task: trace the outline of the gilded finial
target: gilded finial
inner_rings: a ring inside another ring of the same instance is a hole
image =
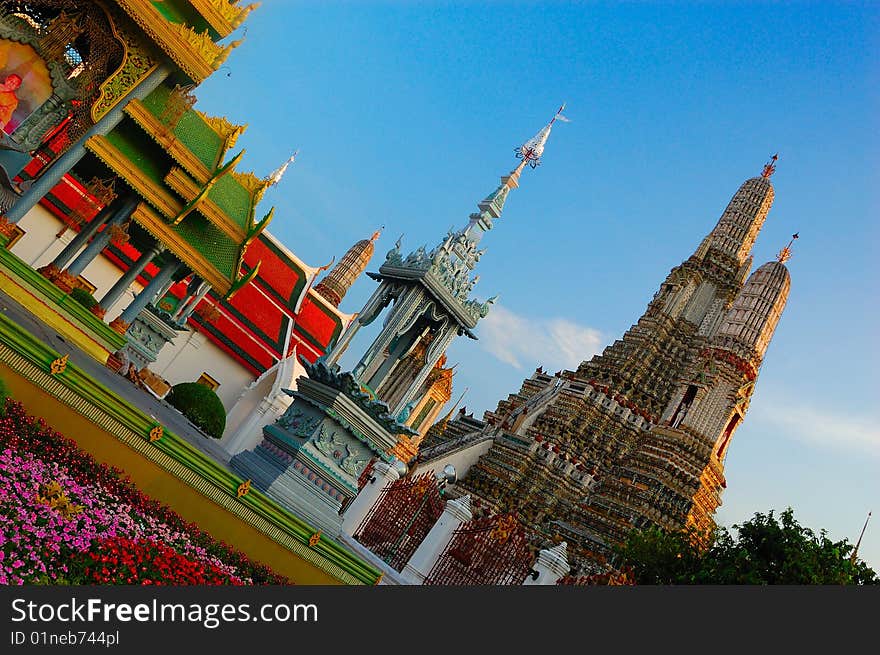
[[[375,242],[380,236],[383,229],[384,229],[384,225],[374,232],[370,239],[371,242]]]
[[[778,152],[772,156],[770,161],[765,165],[761,175],[763,178],[768,179],[772,176],[776,169],[776,163],[778,159]]]
[[[791,248],[794,241],[799,238],[798,233],[795,233],[787,246],[782,249],[778,254],[778,260],[780,263],[784,263],[790,259],[792,252]]]

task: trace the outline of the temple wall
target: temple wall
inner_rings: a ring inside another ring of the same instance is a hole
[[[26,233],[10,248],[12,252],[35,269],[39,268],[51,262],[76,235],[75,230],[67,229],[59,239],[56,235],[65,225],[49,211],[38,204],[26,214],[18,224]],[[87,266],[83,272],[82,277],[95,286],[94,297],[99,300],[109,290],[122,274],[121,270],[112,262],[101,254]],[[129,292],[125,294],[108,310],[105,321],[109,323],[114,318],[119,315],[143,287],[139,282],[133,282],[129,288]]]
[[[494,443],[493,439],[489,438],[469,445],[460,449],[456,449],[432,459],[419,464],[412,475],[418,475],[426,472],[439,473],[446,465],[451,464],[455,467],[457,479],[462,479],[481,456],[488,452]]]
[[[239,398],[244,388],[254,381],[254,375],[199,332],[181,332],[174,342],[169,343],[160,351],[157,361],[149,366],[150,370],[162,377],[172,385],[183,382],[196,382],[204,372],[220,383],[216,391],[228,412]]]
[[[205,372],[220,383],[217,391],[227,411],[233,406],[244,388],[254,380],[253,374],[202,335],[194,332],[182,332],[176,340],[163,348],[156,363],[148,368],[172,384],[195,381]],[[65,225],[43,206],[37,205],[17,224],[26,232],[11,248],[12,252],[35,269],[50,263],[77,233],[69,229],[59,238],[55,236]],[[104,255],[100,255],[85,268],[82,276],[97,288],[93,295],[99,300],[121,276],[122,271]],[[139,282],[132,282],[127,293],[108,310],[105,321],[108,322],[121,313],[143,287]]]

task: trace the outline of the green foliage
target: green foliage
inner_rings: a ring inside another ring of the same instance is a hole
[[[877,574],[863,561],[851,558],[855,547],[845,540],[834,542],[828,539],[824,530],[817,534],[797,522],[792,509],[788,508],[777,517],[772,510],[766,514],[756,513],[753,518],[739,525],[734,525],[735,536],[725,528],[717,528],[706,546],[701,546],[696,534],[688,530],[669,533],[656,528],[632,532],[617,552],[624,564],[630,566],[638,584],[814,584],[835,585],[858,584],[880,584]]]
[[[82,288],[78,287],[73,289],[70,293],[71,298],[88,309],[90,309],[99,303],[90,292]]]
[[[176,384],[164,399],[180,411],[191,421],[209,435],[217,439],[221,438],[225,428],[226,418],[225,410],[219,397],[213,390],[202,384],[193,382]]]

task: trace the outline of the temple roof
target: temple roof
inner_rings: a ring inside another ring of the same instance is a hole
[[[223,159],[245,128],[221,118],[211,118],[192,108],[193,98],[181,90],[160,86],[142,101],[131,101],[124,110],[133,120],[121,124],[107,135],[91,137],[86,146],[146,201],[135,214],[135,219],[156,237],[164,242],[190,267],[222,294],[232,293],[244,283],[241,267],[246,249],[271,221],[274,208],[260,220],[255,219],[256,208],[271,180],[235,170],[244,151],[224,163]]]
[[[216,43],[236,29],[256,5],[241,7],[227,0],[116,0],[123,10],[186,75],[196,83],[201,82],[221,66],[231,51],[240,41],[224,45]]]

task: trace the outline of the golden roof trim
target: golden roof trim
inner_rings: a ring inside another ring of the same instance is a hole
[[[123,110],[157,143],[165,149],[172,158],[200,183],[205,184],[210,178],[211,172],[197,156],[187,147],[149,110],[143,104],[140,100],[133,99]]]
[[[197,210],[207,219],[232,239],[240,243],[248,237],[244,229],[234,223],[223,210],[222,211],[210,197],[206,197],[198,203]],[[173,167],[165,178],[166,184],[183,197],[188,203],[193,201],[203,189],[182,169],[178,167]]]
[[[132,214],[133,219],[156,238],[166,245],[172,253],[212,286],[215,291],[222,295],[226,294],[232,286],[232,282],[226,278],[198,252],[194,249],[172,229],[169,224],[148,205],[141,203]]]
[[[103,135],[94,135],[85,142],[85,147],[116,173],[134,190],[159,211],[168,217],[174,216],[182,210],[182,204],[163,188],[150,179]]]
[[[231,122],[225,117],[220,117],[210,116],[197,109],[193,109],[206,123],[224,142],[223,149],[224,153],[234,146],[239,136],[244,133],[248,126],[247,124],[238,125]]]
[[[170,22],[158,11],[150,0],[117,0],[119,4],[126,12],[185,73],[196,82],[201,82],[222,64],[234,44],[224,48],[214,43],[206,32],[199,34],[188,26]]]

